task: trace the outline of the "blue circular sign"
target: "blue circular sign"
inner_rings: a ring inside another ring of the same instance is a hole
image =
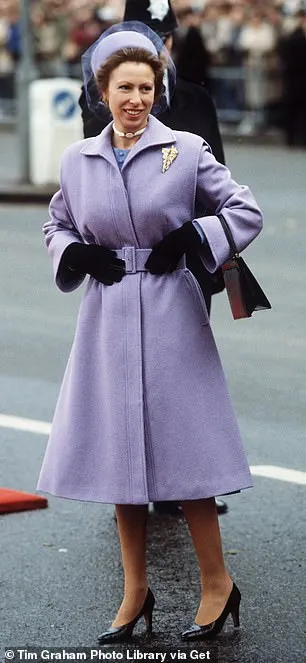
[[[63,90],[56,93],[53,98],[52,102],[52,106],[55,113],[58,118],[63,120],[72,118],[75,113],[77,108],[77,103],[72,93],[66,90]]]

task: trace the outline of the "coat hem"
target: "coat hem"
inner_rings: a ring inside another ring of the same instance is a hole
[[[161,502],[173,501],[177,502],[204,499],[208,499],[212,497],[219,497],[239,493],[242,491],[254,487],[251,482],[241,486],[219,490],[196,491],[195,494],[186,496],[175,494],[166,497],[162,495],[151,495],[146,499],[135,499],[132,501],[128,501],[121,498],[116,499],[115,496],[113,498],[93,497],[92,496],[64,494],[64,491],[54,491],[41,488],[37,489],[36,492],[46,493],[54,497],[84,502],[107,504],[135,504],[144,505],[149,503],[163,501]]]

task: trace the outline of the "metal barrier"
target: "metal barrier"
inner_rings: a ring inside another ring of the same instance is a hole
[[[244,67],[234,67],[216,66],[209,69],[210,90],[215,102],[220,120],[226,122],[238,122],[243,119],[245,112],[245,91],[246,73]]]
[[[209,71],[211,93],[215,102],[219,119],[221,123],[237,125],[240,134],[255,134],[264,128],[267,122],[266,110],[270,103],[280,103],[282,93],[281,84],[281,74],[279,68],[275,66],[268,67],[263,58],[251,58],[244,66],[236,67],[214,66]]]

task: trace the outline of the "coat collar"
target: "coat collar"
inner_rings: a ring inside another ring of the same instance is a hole
[[[149,147],[157,145],[173,144],[177,140],[176,136],[171,129],[167,127],[153,116],[149,115],[147,128],[135,145],[131,149],[124,163],[124,167],[138,154]],[[110,122],[97,137],[86,139],[85,143],[79,152],[88,156],[100,156],[104,158],[114,165],[116,165],[116,161],[113,150],[111,141],[112,131],[112,125]]]

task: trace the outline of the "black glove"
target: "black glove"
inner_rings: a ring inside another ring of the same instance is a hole
[[[191,221],[184,224],[179,228],[167,234],[159,243],[154,246],[145,266],[152,274],[160,275],[168,272],[172,272],[176,269],[177,265],[184,254],[188,251],[195,250],[201,246],[201,237]]]
[[[69,269],[74,270],[81,274],[87,273],[97,280],[105,285],[111,285],[115,282],[120,282],[125,274],[125,262],[117,257],[115,252],[102,246],[92,244],[72,243],[66,249],[62,257],[62,261],[65,267]]]

